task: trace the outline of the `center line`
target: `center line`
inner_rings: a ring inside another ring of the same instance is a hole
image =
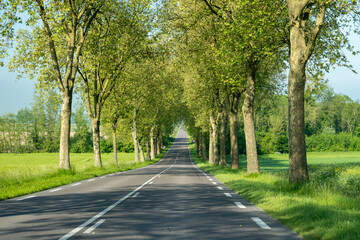
[[[232,197],[232,195],[228,193],[224,193],[224,195],[228,197]]]
[[[215,182],[211,182],[215,185],[217,185],[217,183]]]
[[[102,219],[100,220],[92,226],[85,231],[83,232],[87,234],[92,232],[100,225],[106,220],[104,219]]]
[[[238,202],[233,202],[240,208],[246,208],[242,203]]]
[[[223,190],[223,188],[219,186],[217,187],[219,190]]]

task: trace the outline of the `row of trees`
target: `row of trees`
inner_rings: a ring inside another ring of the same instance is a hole
[[[46,91],[57,88],[61,99],[59,149],[60,154],[59,168],[70,169],[69,149],[73,95],[75,89],[83,96],[91,126],[95,167],[101,167],[100,128],[101,122],[113,128],[114,148],[114,163],[117,164],[116,153],[116,131],[120,122],[129,129],[131,129],[135,151],[135,161],[143,161],[145,157],[143,148],[147,146],[148,157],[153,159],[162,147],[163,137],[171,133],[178,118],[179,111],[174,111],[178,101],[175,86],[169,76],[173,74],[168,55],[156,38],[154,31],[156,16],[156,4],[150,0],[139,0],[125,1],[119,0],[101,1],[93,0],[35,1],[10,0],[1,2],[2,12],[1,26],[4,39],[2,46],[15,42],[15,49],[9,65],[11,69],[15,69],[22,75],[27,75],[38,80],[37,87]],[[21,21],[28,26],[14,34],[14,26]]]
[[[276,94],[281,84],[281,74],[289,68],[287,96],[288,127],[286,129],[288,133],[289,169],[289,181],[294,182],[308,181],[305,138],[305,85],[308,74],[315,80],[334,63],[350,67],[341,49],[345,48],[352,50],[344,31],[349,29],[353,22],[358,20],[358,4],[354,1],[297,0],[279,1],[191,1],[179,1],[167,4],[167,17],[172,22],[165,26],[172,34],[179,63],[185,67],[182,72],[184,80],[184,99],[188,108],[186,122],[188,129],[194,137],[202,158],[207,159],[205,135],[209,134],[209,162],[215,164],[225,164],[226,157],[225,148],[227,123],[230,126],[231,168],[239,168],[238,129],[239,110],[242,110],[245,136],[248,173],[259,173],[254,113],[257,103],[261,105],[266,96]]]

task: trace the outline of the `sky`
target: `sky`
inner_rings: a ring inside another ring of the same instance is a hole
[[[17,80],[16,78],[17,74],[13,72],[9,72],[5,63],[5,67],[0,67],[0,115],[7,113],[17,113],[21,108],[30,107],[34,93],[34,81],[27,78]],[[354,68],[359,74],[355,74],[350,70],[343,67],[338,67],[329,71],[324,77],[329,80],[329,85],[334,89],[335,93],[347,95],[354,100],[360,100],[360,55],[355,56],[348,54],[349,59]],[[356,50],[360,50],[360,37],[356,36],[351,38],[352,42]]]

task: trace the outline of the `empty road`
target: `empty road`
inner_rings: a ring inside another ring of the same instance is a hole
[[[214,177],[196,167],[191,160],[186,133],[181,129],[171,148],[162,160],[153,165],[143,168],[126,172],[112,174],[83,181],[25,196],[0,202],[0,240],[41,239],[167,239],[282,239],[290,240],[302,238],[232,191]]]

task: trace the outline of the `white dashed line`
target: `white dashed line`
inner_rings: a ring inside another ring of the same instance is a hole
[[[208,179],[211,181],[213,181],[213,179]]]
[[[50,192],[54,192],[62,190],[64,188],[58,188],[54,189],[49,191]]]
[[[132,196],[133,198],[137,197],[140,193],[138,192],[136,193]]]
[[[75,183],[70,186],[76,186],[82,184],[80,183]]]
[[[211,182],[215,185],[217,185],[217,183],[215,182]]]
[[[85,231],[83,232],[87,234],[88,234],[92,232],[100,225],[104,222],[105,222],[105,219],[102,219],[100,220],[92,226]]]
[[[271,229],[271,227],[270,227],[259,218],[257,217],[251,217],[251,218],[260,228],[265,229]]]
[[[240,208],[246,208],[242,203],[238,202],[233,202]]]
[[[35,195],[32,195],[18,199],[17,200],[17,201],[21,201],[27,199],[33,198],[37,196]]]
[[[210,178],[210,176],[207,176],[207,178]]]
[[[229,193],[225,193],[223,194],[227,197],[231,197],[233,196]]]
[[[223,190],[223,188],[219,186],[217,187],[219,190]]]

